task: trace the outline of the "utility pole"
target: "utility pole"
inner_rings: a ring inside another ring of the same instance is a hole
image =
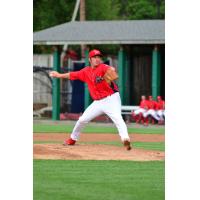
[[[85,21],[86,20],[85,11],[85,0],[80,0],[80,21]],[[82,44],[81,47],[81,57],[84,58],[85,57],[85,53],[86,45]]]
[[[160,12],[161,0],[156,0],[157,8],[157,18],[160,19]]]

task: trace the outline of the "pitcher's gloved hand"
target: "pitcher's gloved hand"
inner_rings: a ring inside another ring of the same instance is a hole
[[[109,67],[103,77],[106,82],[109,83],[110,83],[118,78],[118,74],[116,73],[115,68],[111,67]]]

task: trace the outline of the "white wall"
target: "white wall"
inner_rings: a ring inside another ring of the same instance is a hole
[[[45,76],[43,72],[36,72],[38,73],[33,73],[33,103],[46,103],[48,107],[52,105],[51,84],[51,83],[49,79]],[[34,54],[33,57],[33,64],[34,66],[47,67],[52,67],[53,65],[53,55],[51,54],[39,55],[41,54]]]
[[[53,67],[53,55],[51,54],[41,54],[43,55],[39,54],[34,54],[33,57],[33,65],[36,66],[42,66],[49,67]]]

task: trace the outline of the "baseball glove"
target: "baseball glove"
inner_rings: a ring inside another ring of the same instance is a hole
[[[104,80],[108,83],[110,83],[118,78],[118,74],[116,73],[115,68],[111,67],[109,67],[103,77]]]

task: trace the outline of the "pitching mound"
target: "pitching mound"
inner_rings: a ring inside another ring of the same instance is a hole
[[[131,151],[127,151],[123,146],[119,147],[117,146],[97,144],[77,144],[74,146],[64,146],[60,144],[34,144],[33,149],[34,155],[34,159],[55,159],[60,160],[58,159],[67,160],[126,160],[143,161],[164,160],[164,152],[152,150],[138,149],[137,149],[133,147]]]

